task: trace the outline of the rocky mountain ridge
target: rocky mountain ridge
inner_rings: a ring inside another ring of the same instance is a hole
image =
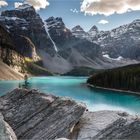
[[[121,57],[127,59],[134,59],[139,61],[140,55],[139,56],[140,48],[140,21],[138,18],[136,21],[135,19],[132,23],[120,26],[120,27],[113,29],[110,31],[99,31],[99,29],[95,26],[92,27],[87,33],[88,33],[88,37],[84,37],[87,38],[92,42],[93,42],[101,46],[103,56],[106,57],[106,55],[110,56],[107,58],[116,58]],[[74,32],[73,34],[76,36]],[[80,38],[80,35],[79,36]]]
[[[126,65],[127,64],[136,63],[136,61],[127,60],[123,60],[119,61],[116,59],[111,59],[108,57],[104,57],[104,55],[102,55],[102,47],[96,43],[90,42],[88,37],[88,40],[85,36],[83,29],[79,26],[77,26],[70,31],[66,26],[61,18],[50,17],[46,22],[48,30],[48,32],[55,43],[55,45],[57,48],[59,57],[63,58],[66,64],[68,69],[74,69],[74,67],[89,67],[99,69],[109,68]],[[96,32],[99,32],[96,26],[93,26],[90,32],[92,35]],[[76,29],[78,31],[76,35],[74,35],[74,32],[76,32]],[[82,37],[76,37],[80,35]]]
[[[68,71],[72,69],[76,64],[76,66],[80,66],[82,65],[91,67],[96,66],[96,65],[100,67],[100,64],[96,63],[95,65],[94,61],[96,61],[94,58],[98,57],[99,47],[95,44],[83,39],[78,39],[72,36],[72,34],[70,30],[66,28],[66,27],[61,18],[57,18],[51,17],[44,22],[43,21],[32,6],[27,5],[23,5],[18,8],[13,10],[3,11],[0,18],[0,23],[11,35],[16,47],[16,51],[22,55],[33,59],[32,55],[35,54],[32,50],[36,51],[37,55],[39,55],[43,62],[43,66],[53,72],[59,73],[63,73]],[[30,45],[27,45],[26,42],[30,42]],[[86,52],[85,51],[85,46],[87,47]],[[61,66],[58,64],[62,64]],[[57,51],[55,50],[58,49]]]
[[[61,18],[57,17],[58,18],[52,17],[48,18],[47,20],[43,21],[40,16],[33,7],[25,4],[15,9],[11,10],[3,11],[0,17],[0,23],[1,27],[5,29],[7,33],[9,33],[11,39],[13,43],[14,49],[17,53],[25,58],[34,62],[38,61],[42,61],[42,67],[50,71],[55,73],[62,74],[70,71],[76,67],[86,67],[98,69],[103,69],[116,67],[125,65],[133,63],[137,63],[137,61],[132,61],[133,57],[124,60],[120,59],[110,59],[110,55],[106,49],[111,47],[100,47],[103,45],[92,40],[86,35],[92,34],[92,37],[96,38],[95,34],[99,32],[97,27],[93,26],[89,33],[85,33],[81,27],[77,26],[73,31],[79,29],[79,33],[76,35],[80,35],[81,33],[86,34],[82,38],[80,37],[76,37],[71,30],[68,29]],[[138,48],[132,50],[138,55]],[[118,56],[117,52],[112,51],[116,54],[112,56]],[[119,58],[123,58],[124,56],[120,54]],[[111,49],[108,50],[112,55]],[[113,47],[113,50],[118,50]]]
[[[0,79],[7,79],[5,80],[12,79],[19,79],[23,78],[23,74],[25,73],[32,74],[33,71],[37,71],[36,74],[39,75],[42,73],[43,73],[47,75],[50,73],[46,70],[44,70],[40,67],[36,65],[36,66],[35,70],[33,70],[33,63],[40,61],[40,57],[37,55],[35,47],[31,40],[28,37],[20,36],[20,41],[18,42],[23,44],[22,45],[18,44],[20,45],[15,44],[15,40],[13,39],[12,34],[5,29],[1,24],[0,26],[0,60],[1,66],[0,73],[1,71]],[[31,70],[32,68],[32,72]]]
[[[74,28],[72,28],[71,32],[72,30],[72,34],[79,38],[84,38],[88,39],[89,36],[88,33],[85,32],[83,28],[79,25],[75,26]]]
[[[47,53],[46,57],[49,59],[51,59],[51,61],[55,64],[52,66],[57,66],[57,69],[61,71],[59,72],[62,73],[69,71],[75,67],[75,66],[79,67],[81,66],[94,67],[105,67],[102,57],[100,59],[100,47],[96,44],[92,43],[89,41],[85,39],[80,39],[73,36],[71,31],[66,27],[62,19],[63,18],[59,18],[51,17],[45,21],[46,23],[48,32],[51,38],[55,43],[55,48],[56,46],[58,51],[54,58],[47,57],[48,55]],[[62,63],[64,67],[63,69],[58,67],[58,63]],[[46,62],[46,67],[50,67],[49,62]],[[55,67],[50,68],[55,71],[56,67]],[[98,60],[99,62],[99,63],[97,62]],[[44,53],[43,56],[45,55]],[[54,61],[55,58],[55,63]],[[101,65],[102,62],[102,66]]]
[[[40,16],[36,13],[35,9],[31,6],[27,5],[23,5],[13,10],[10,10],[4,11],[1,13],[0,22],[13,36],[12,36],[16,45],[16,46],[21,45],[22,40],[21,36],[29,38],[31,41],[35,46],[37,52],[37,49],[46,49],[46,44],[47,46],[48,52],[52,45],[53,45],[47,34],[45,30],[44,24]],[[24,48],[24,44],[21,48],[21,50],[18,48],[21,54],[23,52],[22,48]],[[31,52],[30,49],[29,52]]]

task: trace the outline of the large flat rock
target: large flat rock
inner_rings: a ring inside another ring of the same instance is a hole
[[[0,112],[0,140],[17,140],[17,138],[14,132],[7,122],[4,121],[4,118],[2,114]]]
[[[86,112],[82,117],[77,125],[76,125],[70,138],[72,139],[81,140],[96,140],[103,139],[101,140],[111,139],[109,140],[118,139],[122,139],[139,140],[140,138],[140,118],[136,117],[138,116],[134,116],[128,115],[129,114],[123,112],[109,111],[99,111],[97,112]]]
[[[68,98],[60,97],[58,97],[51,95],[41,93],[35,90],[28,91],[28,90],[15,89],[15,90],[5,95],[0,98],[0,110],[4,116],[6,123],[7,121],[14,131],[18,139],[32,139],[37,140],[52,139],[64,137],[67,138],[69,135],[74,125],[78,122],[80,118],[83,114],[86,108],[84,104],[80,103],[78,103]]]

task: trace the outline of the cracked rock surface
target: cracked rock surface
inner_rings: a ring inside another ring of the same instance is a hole
[[[135,116],[128,115],[128,114],[123,112],[109,111],[100,111],[96,112],[86,112],[82,117],[79,122],[75,127],[71,136],[72,139],[81,140],[91,140],[104,139],[102,140],[109,139],[125,139],[136,140],[140,139],[140,118],[139,118]]]
[[[78,103],[68,98],[60,97],[58,97],[51,95],[41,93],[35,90],[28,91],[28,90],[15,89],[15,90],[4,96],[0,98],[0,109],[4,117],[6,122],[8,122],[14,131],[18,139],[35,139],[39,140],[48,139],[52,139],[64,137],[68,137],[73,126],[77,123],[84,112],[86,108],[84,104],[80,103]]]
[[[16,136],[14,132],[7,122],[5,122],[2,114],[0,112],[0,140],[17,140]]]

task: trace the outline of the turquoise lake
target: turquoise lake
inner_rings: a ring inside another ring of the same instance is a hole
[[[90,111],[109,110],[118,110],[125,111],[132,114],[140,114],[140,96],[129,94],[104,90],[102,90],[90,88],[85,85],[87,78],[85,77],[64,77],[56,76],[54,77],[34,77],[29,79],[30,84],[32,89],[33,88],[38,89],[43,92],[59,96],[64,96],[69,97],[78,101],[81,101],[85,103]],[[16,81],[10,80],[12,81],[0,81],[0,96],[1,96],[14,89],[18,87],[19,83],[21,83],[24,81]]]

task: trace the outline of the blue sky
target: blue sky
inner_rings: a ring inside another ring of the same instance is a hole
[[[64,22],[68,28],[71,28],[77,25],[81,25],[86,31],[90,29],[93,25],[96,25],[99,29],[100,30],[109,30],[124,24],[129,23],[136,19],[140,19],[140,10],[135,10],[128,12],[124,12],[120,14],[117,14],[115,13],[108,16],[104,15],[106,14],[106,11],[102,11],[105,12],[102,14],[98,13],[94,15],[89,14],[89,12],[85,17],[85,13],[84,12],[80,12],[80,8],[84,0],[48,0],[49,4],[49,6],[45,6],[47,7],[43,9],[43,8],[37,11],[41,16],[44,19],[46,19],[51,16],[58,17],[62,17]],[[24,1],[22,0],[7,0],[8,6],[2,7],[0,10],[9,9],[14,8],[14,3]],[[105,20],[109,22],[110,23],[105,24],[101,24],[97,23],[101,20]],[[114,10],[116,8],[115,6]],[[90,0],[93,1],[95,0]],[[104,1],[106,0],[101,0]],[[30,1],[32,0],[28,0]],[[134,1],[136,0],[132,0]],[[125,0],[126,1],[128,0]],[[77,10],[74,10],[75,9]]]

